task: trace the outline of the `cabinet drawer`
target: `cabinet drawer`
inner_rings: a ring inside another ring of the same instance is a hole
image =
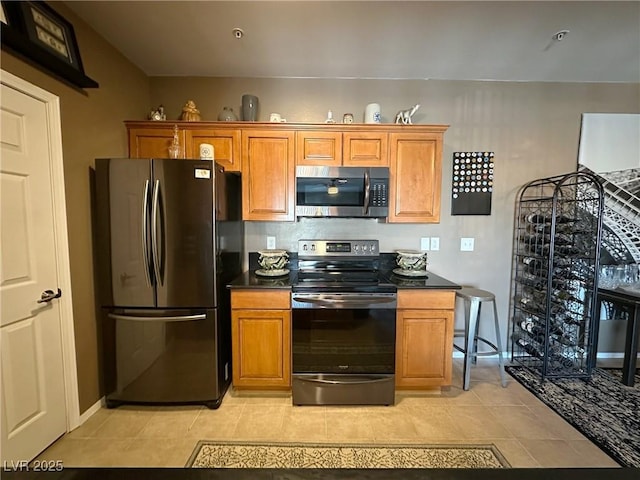
[[[291,294],[290,290],[256,289],[257,290],[233,290],[231,293],[231,305],[232,309],[290,309],[290,302]]]
[[[399,309],[455,309],[455,291],[451,290],[423,290],[417,289],[415,290],[399,290],[397,304]]]

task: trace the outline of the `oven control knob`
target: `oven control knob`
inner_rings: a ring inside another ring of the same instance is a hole
[[[359,248],[359,245],[358,244],[354,244],[354,246],[353,247],[355,252],[358,252]]]
[[[311,244],[311,251],[315,251],[316,250],[316,246],[315,244]]]
[[[371,252],[374,252],[375,250],[375,244],[371,244],[370,249]]]
[[[368,246],[365,244],[363,245],[362,246],[362,250],[366,252],[368,250]]]
[[[306,251],[308,250],[308,246],[307,244],[303,244],[302,248],[305,252]]]

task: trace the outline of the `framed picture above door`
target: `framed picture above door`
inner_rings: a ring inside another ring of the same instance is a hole
[[[87,88],[97,88],[99,84],[85,75],[79,47],[72,24],[43,1],[2,1],[2,10],[6,18],[2,25],[2,48],[18,54],[37,66],[78,87]]]

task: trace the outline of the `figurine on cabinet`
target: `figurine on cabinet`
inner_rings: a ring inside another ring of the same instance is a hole
[[[148,119],[154,121],[165,121],[166,119],[166,115],[164,111],[164,107],[161,103],[156,110],[151,110],[150,115],[149,113]]]
[[[417,104],[408,109],[399,111],[396,116],[395,121],[396,124],[401,124],[408,125],[412,124],[411,118],[421,105]]]
[[[186,121],[201,121],[200,112],[196,107],[194,100],[188,100],[182,109],[182,113],[181,120]]]

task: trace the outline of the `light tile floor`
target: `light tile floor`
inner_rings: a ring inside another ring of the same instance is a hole
[[[397,393],[395,407],[293,407],[289,394],[247,394],[229,390],[218,410],[210,410],[204,407],[149,407],[125,406],[114,409],[101,409],[75,430],[65,435],[40,455],[39,459],[61,460],[66,467],[183,467],[199,440],[269,441],[288,442],[411,444],[495,444],[513,467],[618,467],[617,463],[509,376],[507,388],[501,388],[497,366],[491,359],[482,359],[473,367],[471,389],[465,392],[461,388],[461,360],[454,359],[454,386],[438,394],[415,392]]]

